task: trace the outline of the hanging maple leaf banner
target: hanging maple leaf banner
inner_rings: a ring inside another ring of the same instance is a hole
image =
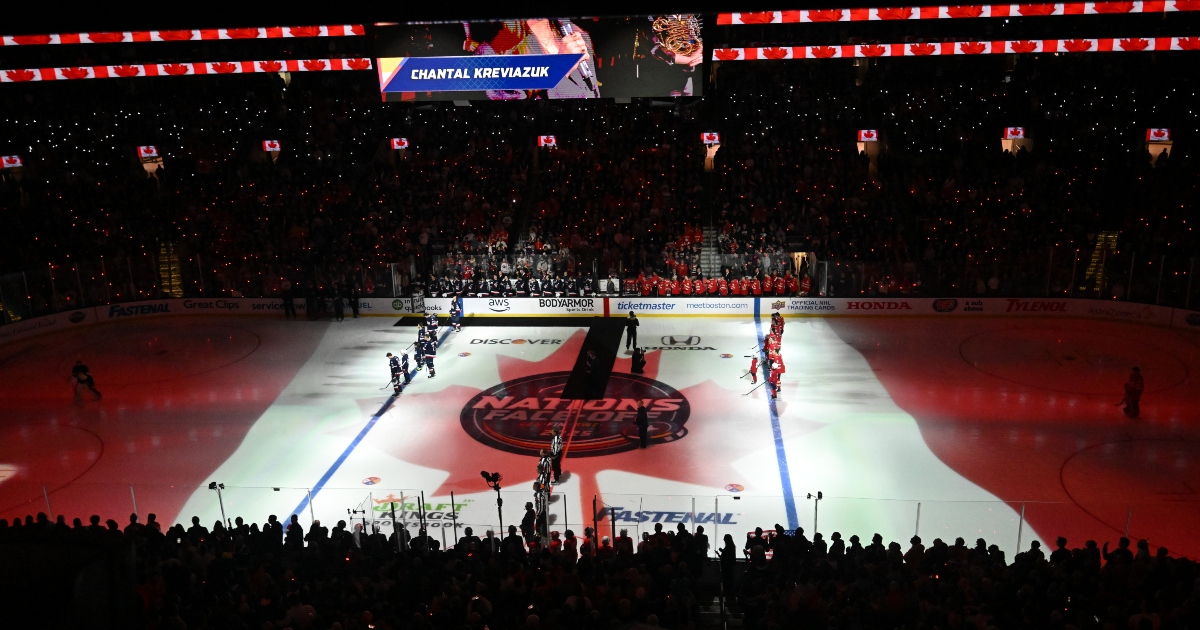
[[[552,135],[543,135],[538,137],[538,147],[557,147],[556,136]]]
[[[136,43],[153,42],[208,40],[295,38],[361,36],[366,35],[363,25],[322,25],[318,26],[273,27],[222,29],[110,32],[34,35],[10,35],[0,36],[0,46],[17,46],[71,44]]]
[[[1147,129],[1146,140],[1149,142],[1166,142],[1170,140],[1170,130],[1166,128],[1152,128]]]
[[[156,146],[138,146],[137,148],[139,157],[144,159],[160,157],[159,156]]]
[[[392,138],[391,143],[392,149],[400,150],[409,148],[409,142],[407,138]]]
[[[1200,37],[1164,37],[1160,38],[1123,38],[1024,40],[977,42],[932,42],[897,44],[867,44],[832,46],[781,46],[737,48],[716,48],[712,50],[712,60],[729,61],[791,59],[830,59],[856,57],[886,57],[1009,54],[1112,52],[1140,52],[1200,50]],[[774,53],[782,50],[790,51],[786,57]]]
[[[0,167],[7,169],[10,168],[17,168],[23,166],[23,163],[20,156],[14,155],[12,156],[0,156]]]
[[[720,144],[720,134],[715,132],[703,132],[701,135],[701,140],[703,144],[707,145],[711,145]]]
[[[280,145],[279,141],[275,140],[265,140],[262,142],[263,152],[280,152]]]
[[[1004,130],[1002,139],[1007,140],[1024,139],[1025,137],[1024,127],[1006,127]]]
[[[866,129],[864,130],[859,130],[857,136],[858,142],[878,142],[878,131],[873,129]]]
[[[187,63],[104,66],[0,70],[0,83],[35,81],[74,80],[108,78],[211,75],[241,73],[310,72],[327,71],[372,70],[371,59],[358,58],[344,59],[331,59],[242,61],[238,62],[199,62]]]
[[[717,25],[749,25],[828,22],[835,21],[873,21],[992,18],[1127,14],[1142,13],[1190,12],[1200,10],[1200,4],[1193,0],[1148,0],[1131,2],[1092,2],[932,6],[889,7],[880,8],[793,10],[766,12],[718,13]]]

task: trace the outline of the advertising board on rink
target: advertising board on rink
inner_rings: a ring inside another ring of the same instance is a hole
[[[466,316],[488,317],[493,316],[606,316],[606,299],[595,297],[528,297],[524,298],[506,297],[488,297],[486,298],[462,298],[464,312]]]

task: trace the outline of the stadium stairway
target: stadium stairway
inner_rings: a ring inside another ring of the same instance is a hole
[[[709,226],[702,229],[703,239],[701,254],[701,263],[702,269],[707,276],[719,276],[721,273],[721,258],[717,251],[717,232],[714,227]]]

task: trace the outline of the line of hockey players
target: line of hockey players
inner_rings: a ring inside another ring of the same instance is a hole
[[[539,272],[525,272],[513,276],[494,273],[489,277],[480,278],[447,276],[439,278],[431,274],[425,289],[426,295],[433,297],[589,297],[593,295],[595,283],[590,273],[582,275],[548,274],[543,278]]]
[[[781,353],[781,343],[785,322],[783,316],[777,312],[771,314],[770,332],[765,336],[761,351],[752,356],[750,371],[753,383],[757,383],[757,374],[759,365],[760,355],[764,358],[762,364],[765,380],[771,384],[771,398],[777,398],[779,394],[781,385],[781,376],[786,370]]]
[[[638,294],[644,297],[739,296],[806,296],[811,294],[812,284],[810,277],[806,274],[801,278],[797,278],[788,271],[781,275],[767,275],[749,274],[740,277],[727,270],[724,275],[719,278],[674,274],[669,278],[659,276],[656,272],[648,276],[644,272],[635,279],[625,281],[625,292]]]
[[[426,370],[428,379],[436,376],[434,361],[437,353],[439,322],[436,313],[426,312],[418,325],[417,338],[412,345],[414,349],[414,361],[416,365],[416,371]],[[391,382],[395,394],[399,394],[411,380],[408,355],[405,351],[398,357],[389,352],[387,356],[391,375]],[[459,332],[461,328],[460,318],[461,311],[456,302],[451,305],[451,314],[455,332]]]

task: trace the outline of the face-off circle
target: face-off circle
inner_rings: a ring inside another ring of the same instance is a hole
[[[639,445],[639,432],[635,423],[638,400],[644,404],[648,412],[650,442],[655,443],[674,441],[687,435],[685,424],[690,415],[690,403],[680,392],[661,382],[638,375],[614,373],[610,376],[603,400],[571,400],[560,398],[571,372],[555,372],[524,377],[504,382],[481,392],[468,401],[460,413],[461,426],[474,439],[493,448],[517,454],[537,456],[542,449],[549,449],[554,429],[559,428],[565,441],[570,440],[567,457],[584,457],[612,454],[636,449]]]

